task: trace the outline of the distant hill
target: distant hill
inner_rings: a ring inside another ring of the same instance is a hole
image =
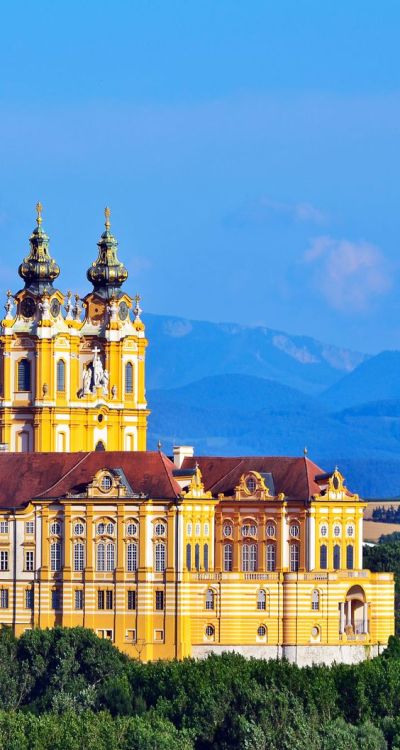
[[[320,342],[309,337],[296,336],[264,327],[253,327],[237,324],[223,323],[219,324],[151,314],[146,314],[145,318],[147,334],[150,344],[147,354],[147,387],[151,389],[181,386],[208,376],[233,373],[271,379],[309,394],[316,394],[326,389],[366,359],[366,355]]]
[[[324,395],[325,402],[331,409],[338,410],[370,402],[393,400],[400,400],[400,351],[384,351],[379,354],[364,361],[351,372],[327,389]]]

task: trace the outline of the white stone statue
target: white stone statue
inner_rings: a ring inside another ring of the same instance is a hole
[[[113,296],[110,301],[110,303],[107,308],[109,314],[110,320],[111,323],[119,321],[118,320],[118,305],[116,300]]]
[[[107,369],[104,369],[103,374],[102,381],[103,393],[104,395],[108,395],[109,380],[109,373]]]
[[[74,298],[75,296],[75,302],[73,308],[73,319],[75,320],[79,320],[81,315],[82,309],[79,303],[80,299],[79,295],[75,293]]]
[[[12,311],[15,303],[11,290],[7,290],[7,300],[5,306],[6,314],[5,318],[8,320],[13,319],[13,316]]]
[[[68,290],[67,295],[67,296],[64,307],[66,311],[66,319],[71,321],[72,317],[73,308],[72,299],[72,292]]]
[[[39,304],[39,309],[41,310],[42,316],[42,320],[49,320],[50,318],[50,303],[49,296],[45,293],[42,299],[42,300]]]
[[[95,356],[92,363],[93,371],[94,387],[96,388],[102,386],[104,372],[102,363],[98,355],[98,350],[96,346],[94,350]]]
[[[91,370],[89,366],[87,366],[83,371],[83,395],[88,395],[91,391],[91,386],[92,374]]]

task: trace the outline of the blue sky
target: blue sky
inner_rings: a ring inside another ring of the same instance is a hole
[[[144,310],[200,319],[261,324],[369,352],[400,347],[400,189],[400,47],[398,43],[400,8],[399,2],[283,0],[187,0],[52,2],[16,1],[2,5],[2,43],[0,49],[0,287],[18,289],[17,266],[27,249],[38,198],[44,204],[44,225],[51,238],[51,252],[63,269],[58,286],[86,293],[85,271],[96,255],[96,243],[102,228],[104,205],[111,205],[113,230],[119,241],[120,256],[130,271],[128,291],[142,293]]]

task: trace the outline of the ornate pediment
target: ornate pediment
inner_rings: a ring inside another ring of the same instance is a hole
[[[269,499],[274,497],[267,484],[267,475],[263,475],[255,471],[251,471],[241,475],[239,484],[235,487],[235,499],[240,500],[250,499],[261,500]],[[268,474],[268,480],[272,482],[272,476]]]
[[[345,486],[345,479],[341,472],[336,468],[332,474],[327,477],[326,487],[323,488],[321,492],[316,498],[317,499],[333,501],[342,501],[344,500],[353,502],[357,502],[360,497],[356,494],[352,494]]]

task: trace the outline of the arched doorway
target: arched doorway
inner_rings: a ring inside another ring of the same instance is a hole
[[[369,632],[368,613],[368,605],[364,591],[362,587],[358,585],[354,585],[348,591],[344,602],[339,602],[340,622],[340,633],[344,633],[350,638],[360,635],[364,635]]]

